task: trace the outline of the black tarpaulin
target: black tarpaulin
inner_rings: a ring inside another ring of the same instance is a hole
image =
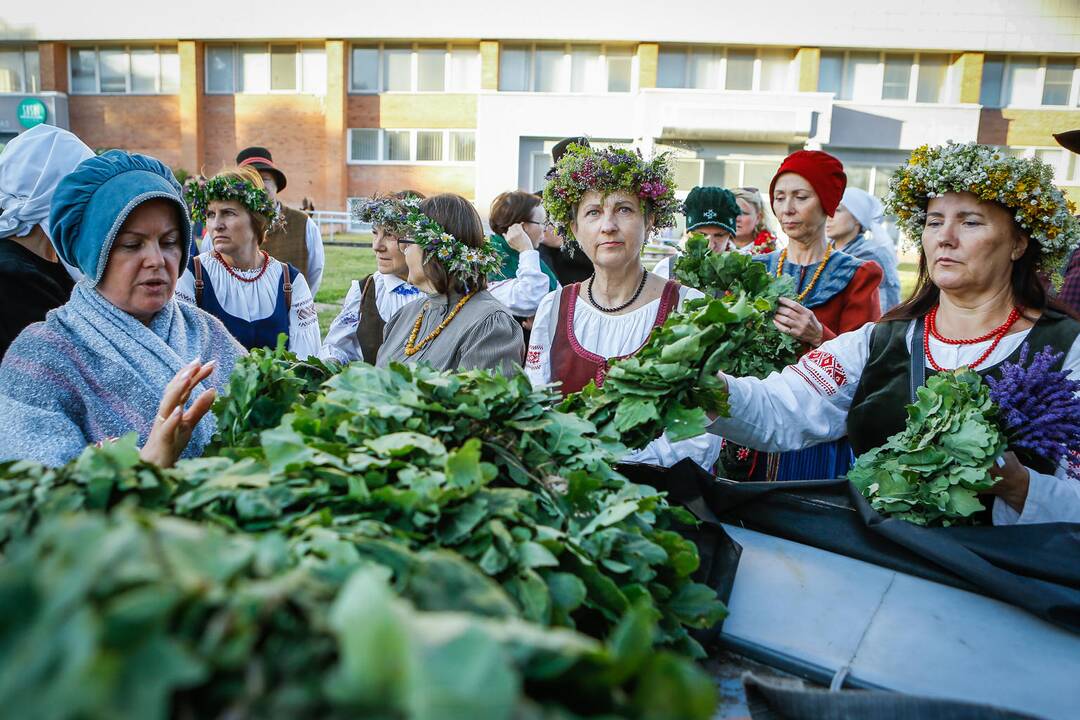
[[[877,514],[847,480],[830,480],[763,483],[738,483],[712,477],[691,460],[685,460],[672,468],[638,465],[621,468],[633,481],[653,486],[668,493],[671,501],[689,508],[698,516],[739,526],[869,562],[893,570],[966,589],[1013,604],[1073,632],[1080,633],[1080,524],[1057,523],[1028,525],[927,528]]]
[[[868,717],[877,720],[1038,720],[1033,716],[994,707],[952,700],[922,697],[884,691],[829,691],[802,687],[800,683],[748,675],[743,680],[748,706],[753,720],[861,720]]]

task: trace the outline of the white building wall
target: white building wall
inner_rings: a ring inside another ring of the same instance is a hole
[[[324,38],[389,38],[498,39],[686,42],[781,46],[794,46],[1058,53],[1080,53],[1080,3],[1075,0],[823,0],[771,0],[767,3],[702,0],[627,0],[585,3],[578,0],[550,0],[541,4],[510,6],[503,0],[414,0],[396,4],[351,0],[268,0],[258,4],[197,0],[149,5],[131,0],[47,0],[43,2],[5,2],[0,10],[0,40],[100,40]]]

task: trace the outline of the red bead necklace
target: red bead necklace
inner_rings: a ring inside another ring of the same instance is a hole
[[[938,333],[936,326],[936,315],[939,306],[934,306],[929,312],[926,318],[923,341],[924,351],[928,362],[935,371],[944,372],[945,370],[936,363],[932,356],[929,341],[931,335],[940,342],[951,345],[970,345],[980,343],[992,339],[993,341],[985,352],[975,361],[967,366],[973,370],[989,357],[1012,326],[1020,318],[1021,307],[1014,307],[1003,324],[981,336],[969,339],[953,339],[944,337]]]
[[[231,276],[240,281],[250,283],[257,281],[266,271],[269,266],[270,256],[265,250],[260,250],[263,260],[262,266],[259,272],[253,277],[248,278],[241,275],[233,268],[230,265],[217,250],[213,251],[214,256],[224,267]]]

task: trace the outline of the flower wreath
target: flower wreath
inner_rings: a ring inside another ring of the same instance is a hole
[[[191,218],[198,222],[205,222],[209,204],[213,201],[239,201],[249,212],[267,217],[273,230],[284,227],[284,218],[270,198],[266,190],[248,181],[222,175],[218,175],[204,182],[200,182],[195,178],[190,178],[185,184],[185,197],[191,209]]]
[[[929,199],[951,192],[971,192],[982,200],[996,201],[1013,212],[1016,222],[1042,248],[1042,258],[1039,269],[1051,276],[1055,286],[1059,289],[1063,280],[1062,271],[1072,250],[1080,243],[1080,225],[1074,217],[1075,207],[1053,183],[1053,169],[1038,158],[1027,159],[1011,157],[994,148],[972,142],[963,144],[951,143],[936,147],[922,146],[913,151],[908,162],[893,175],[885,204],[888,211],[897,217],[897,222],[911,242],[917,242],[923,232]]]
[[[488,239],[478,248],[467,246],[448,233],[436,222],[420,210],[421,199],[414,197],[401,199],[384,197],[363,199],[354,211],[354,216],[361,221],[386,228],[394,234],[411,240],[443,264],[447,271],[470,284],[501,268],[503,259]]]
[[[358,222],[381,227],[392,235],[402,237],[406,235],[405,219],[407,212],[403,200],[392,196],[385,196],[381,197],[362,198],[354,208],[352,214],[353,218]]]
[[[675,184],[667,153],[663,153],[647,161],[637,152],[617,148],[595,149],[571,143],[566,152],[547,174],[547,182],[543,194],[543,201],[548,217],[565,240],[570,253],[577,243],[570,226],[577,206],[586,192],[594,190],[606,195],[616,191],[626,191],[648,203],[656,230],[674,226],[681,206],[675,195]]]

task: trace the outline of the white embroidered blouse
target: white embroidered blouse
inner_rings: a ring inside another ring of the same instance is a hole
[[[283,272],[281,262],[271,261],[263,275],[253,282],[242,282],[232,277],[211,251],[199,256],[203,271],[209,280],[216,298],[224,311],[244,321],[253,322],[273,315],[278,299],[278,285]],[[309,287],[302,273],[293,280],[291,301],[288,348],[302,359],[318,353],[321,339],[317,313]],[[188,268],[178,280],[175,293],[178,300],[195,304],[194,276]],[[234,270],[243,277],[256,277],[262,266],[248,270]]]
[[[621,315],[611,315],[597,310],[580,294],[574,307],[573,333],[584,350],[608,358],[619,357],[635,353],[646,341],[655,323],[660,307],[661,300],[657,299],[632,312]],[[546,295],[537,309],[526,358],[525,372],[535,386],[557,382],[558,378],[552,377],[551,354],[558,318],[557,298],[561,290],[555,290]],[[664,434],[644,448],[627,455],[626,461],[670,466],[689,456],[707,470],[711,470],[719,456],[721,439],[708,433],[694,438],[673,443]],[[680,287],[678,308],[687,300],[704,296],[700,291],[686,287]]]
[[[333,360],[343,364],[363,359],[357,335],[357,330],[361,321],[363,288],[360,280],[353,280],[343,302],[341,310],[328,329],[326,337],[319,352],[320,360]],[[399,310],[410,302],[421,297],[421,291],[395,275],[374,272],[373,279],[376,307],[382,320],[387,323]]]
[[[765,378],[728,378],[731,417],[718,419],[709,430],[736,443],[764,451],[790,451],[841,438],[847,434],[846,421],[859,381],[868,361],[870,339],[875,323],[868,323],[861,328],[841,335],[825,343],[782,371]],[[1080,522],[1080,481],[1068,477],[1064,465],[1053,476],[1030,470],[1030,485],[1023,512],[1019,512],[995,496],[992,510],[993,524],[1056,522]],[[970,345],[948,345],[930,337],[930,351],[940,367],[953,368],[976,361],[993,341]],[[1024,343],[1029,330],[1004,337],[982,367],[990,367],[1003,361]],[[1079,337],[1064,360],[1064,369],[1074,380],[1080,372],[1080,341]],[[909,347],[914,328],[913,322],[906,331]]]

